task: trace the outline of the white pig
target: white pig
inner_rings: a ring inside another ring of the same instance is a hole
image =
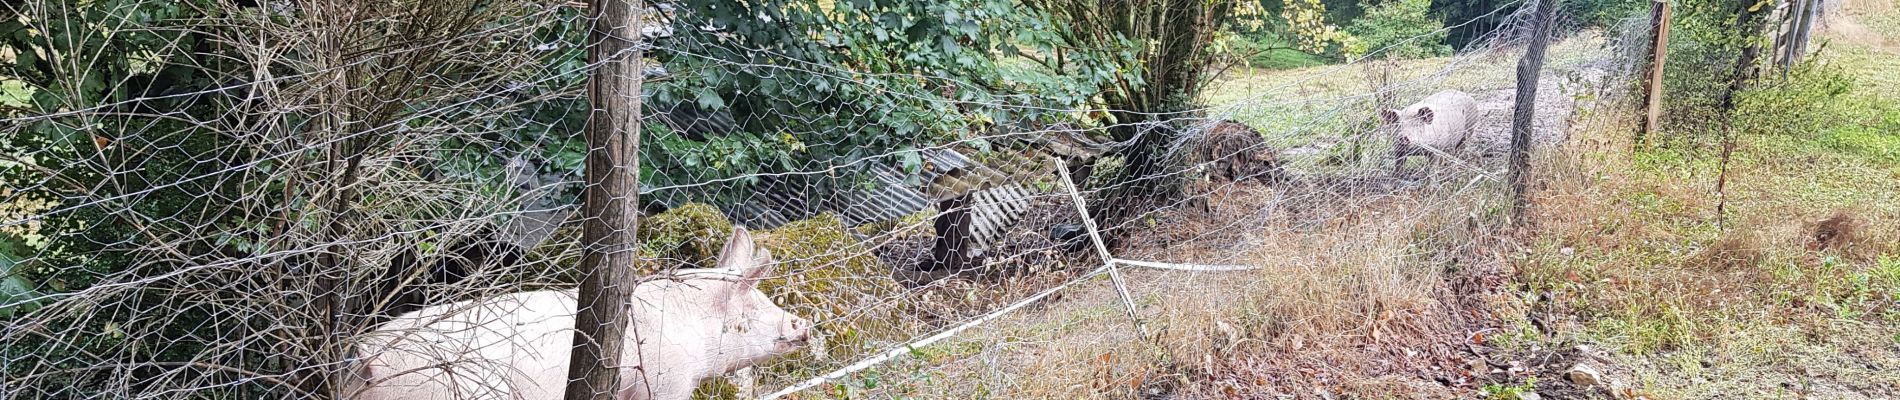
[[[1401,110],[1386,110],[1381,114],[1386,125],[1396,127],[1393,150],[1395,162],[1394,172],[1398,171],[1407,157],[1421,154],[1435,157],[1436,153],[1420,148],[1426,146],[1441,152],[1448,153],[1461,147],[1478,120],[1478,104],[1471,95],[1457,90],[1446,90],[1434,94]]]
[[[396,318],[365,335],[354,353],[360,357],[345,378],[343,399],[560,399],[565,387],[572,345],[576,296],[572,290],[515,293],[477,301],[430,306]],[[635,287],[630,311],[632,323],[621,360],[619,399],[687,399],[702,380],[756,364],[802,347],[810,337],[811,323],[776,306],[755,285],[770,272],[770,253],[756,248],[746,229],[737,227],[718,259],[719,268],[682,273],[682,279],[650,281]]]

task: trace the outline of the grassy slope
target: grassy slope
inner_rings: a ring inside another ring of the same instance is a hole
[[[1900,307],[1900,170],[1900,111],[1893,93],[1900,93],[1900,56],[1871,42],[1834,39],[1820,60],[1853,76],[1859,84],[1836,102],[1802,109],[1816,114],[1824,106],[1835,117],[1794,133],[1745,130],[1738,137],[1728,190],[1728,227],[1716,225],[1714,183],[1718,168],[1716,147],[1676,143],[1631,155],[1614,148],[1597,150],[1555,165],[1528,254],[1520,262],[1520,283],[1541,324],[1558,326],[1546,337],[1526,319],[1513,334],[1537,338],[1536,344],[1591,342],[1617,353],[1618,373],[1634,381],[1633,391],[1659,398],[1775,398],[1813,396],[1824,398],[1888,398],[1900,392],[1900,367]],[[1813,250],[1817,222],[1839,214],[1856,220],[1855,238],[1845,248]],[[1869,16],[1887,43],[1900,42],[1892,12]]]

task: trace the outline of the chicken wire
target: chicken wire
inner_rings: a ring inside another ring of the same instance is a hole
[[[6,7],[26,30],[100,43],[91,54],[37,54],[51,79],[5,107],[0,173],[0,398],[333,398],[357,359],[357,338],[392,316],[429,304],[479,300],[507,293],[572,288],[581,248],[576,227],[587,103],[586,9],[580,4],[300,2],[251,6],[220,2],[188,3],[217,10],[186,19],[146,13],[138,1],[83,4],[31,1]],[[1353,207],[1315,207],[1433,193],[1426,208],[1470,207],[1498,188],[1511,80],[1530,10],[1502,4],[1511,17],[1488,38],[1428,68],[1401,68],[1372,56],[1283,81],[1248,88],[1244,97],[1142,123],[1143,132],[1179,131],[1166,154],[1172,166],[1152,178],[1183,187],[1178,195],[1107,204],[1121,143],[1063,118],[1105,110],[1054,107],[1045,99],[950,78],[876,74],[752,47],[690,17],[691,7],[656,1],[641,36],[646,72],[639,270],[650,275],[709,265],[731,222],[753,228],[781,262],[765,289],[779,305],[817,323],[811,348],[756,367],[723,394],[749,397],[787,390],[814,397],[1010,393],[1026,384],[1021,353],[1056,345],[1023,336],[1029,313],[1081,319],[1153,319],[1152,291],[1192,291],[1193,284],[1260,267],[1243,255],[1279,234],[1310,232]],[[1460,88],[1478,96],[1485,116],[1469,150],[1408,174],[1393,174],[1376,113],[1445,88]],[[1585,40],[1555,49],[1539,107],[1539,143],[1560,143],[1577,98],[1615,105],[1634,68],[1616,60],[1643,39]],[[713,75],[754,85],[835,85],[809,97],[771,97],[771,90],[710,93],[694,87]],[[868,99],[942,115],[948,134],[920,134],[909,119],[839,102]],[[1209,154],[1205,133],[1221,121],[1239,121],[1257,132],[1259,141]],[[1098,227],[1113,245],[1096,249],[1078,195],[1095,207],[1135,207],[1134,217]],[[1061,343],[1145,343],[1132,323],[1123,329],[1063,332]],[[1250,176],[1215,177],[1223,160],[1264,150],[1274,162]],[[114,34],[161,40],[136,47],[150,53],[118,58]],[[1108,282],[1105,255],[1123,272],[1142,270],[1134,283]],[[966,239],[943,239],[942,220]],[[864,139],[836,131],[901,139]]]

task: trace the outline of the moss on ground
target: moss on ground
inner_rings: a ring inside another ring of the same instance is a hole
[[[838,217],[828,213],[764,232],[761,242],[779,262],[778,277],[761,283],[761,289],[787,310],[817,322],[825,338],[822,349],[827,359],[847,358],[872,351],[877,343],[907,338],[915,329],[902,318],[893,318],[902,311],[904,303],[893,300],[905,290],[891,278],[891,270],[851,235]],[[808,351],[791,358],[794,363],[815,356]]]
[[[847,360],[881,350],[881,346],[910,338],[920,329],[914,319],[901,317],[909,303],[902,301],[904,288],[891,278],[889,268],[855,238],[837,216],[827,213],[754,234],[760,245],[770,251],[778,265],[772,277],[760,283],[760,289],[787,311],[815,322],[820,340],[813,342],[815,346],[780,359],[762,367],[759,377],[805,377],[829,368],[833,363],[826,360]],[[733,399],[737,391],[728,380],[708,381],[694,396],[699,399]],[[718,226],[724,219],[696,218],[683,231],[697,233],[702,226]],[[714,257],[730,231],[728,227],[708,253]],[[672,236],[662,236],[664,246],[684,242]]]
[[[649,216],[638,222],[639,250],[643,259],[656,259],[662,261],[661,267],[710,268],[715,266],[716,259],[733,229],[733,224],[715,207],[700,203],[688,203],[661,213]]]

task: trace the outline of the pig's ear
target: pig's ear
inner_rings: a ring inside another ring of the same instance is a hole
[[[747,289],[755,288],[761,280],[765,277],[772,274],[775,266],[773,258],[769,250],[762,248],[758,248],[750,264],[740,270],[742,279],[741,286]]]
[[[1385,123],[1390,124],[1394,124],[1398,122],[1399,116],[1399,111],[1391,109],[1385,109],[1387,110],[1382,110],[1381,115]]]
[[[721,252],[717,260],[717,268],[728,269],[743,274],[747,268],[753,266],[755,255],[755,248],[754,243],[748,231],[742,226],[735,226],[731,235]]]
[[[717,267],[737,276],[737,283],[740,290],[749,290],[756,286],[758,282],[771,272],[773,262],[771,254],[768,250],[758,248],[747,230],[742,226],[735,226],[734,231],[722,250],[717,263]]]
[[[1429,107],[1421,107],[1417,115],[1420,120],[1426,124],[1431,124],[1434,119],[1434,114],[1433,110]]]

